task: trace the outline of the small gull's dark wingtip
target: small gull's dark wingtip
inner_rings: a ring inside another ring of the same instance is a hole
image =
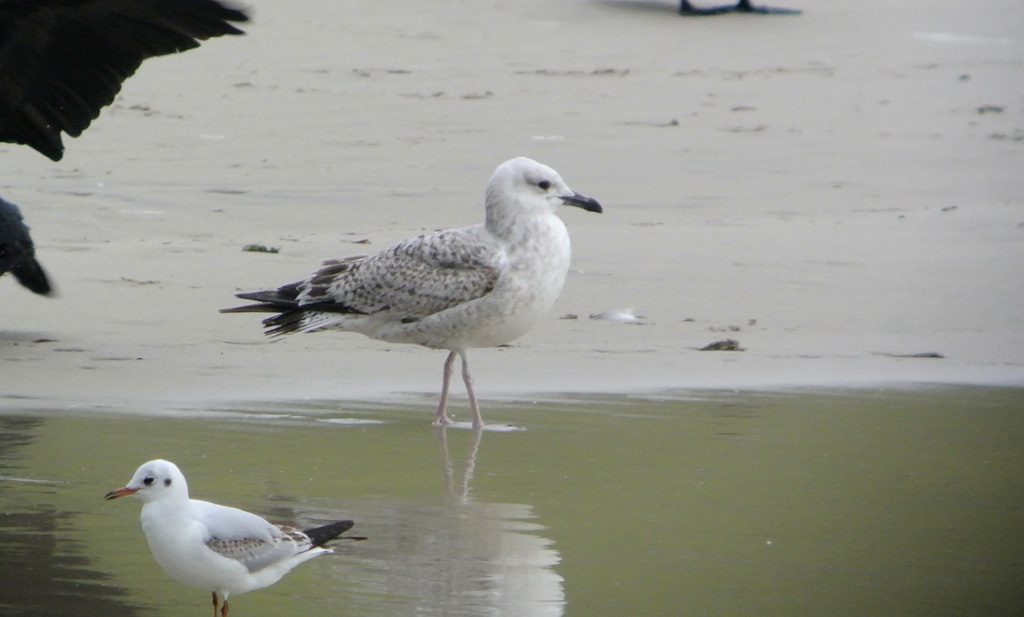
[[[304,530],[303,533],[308,536],[315,546],[323,546],[328,542],[335,539],[340,535],[354,526],[354,521],[350,520],[343,520],[319,527]]]

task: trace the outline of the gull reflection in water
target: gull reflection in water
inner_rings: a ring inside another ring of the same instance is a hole
[[[453,462],[449,453],[449,446],[446,426],[433,426],[437,437],[445,488],[449,498],[459,505],[468,505],[470,486],[475,470],[477,457],[482,439],[483,430],[479,428],[473,429],[468,451],[463,470],[462,479],[457,492],[455,486],[455,478]]]
[[[396,503],[392,501],[360,504],[348,511],[353,518],[371,523],[360,527],[371,540],[352,545],[349,557],[359,561],[337,570],[335,576],[345,576],[350,591],[345,600],[354,614],[377,614],[393,616],[448,616],[558,617],[564,613],[565,600],[562,577],[553,569],[561,560],[551,541],[540,534],[545,528],[535,522],[531,505],[481,502],[469,496],[483,431],[473,430],[460,475],[455,472],[456,463],[450,455],[446,428],[436,429],[448,504]]]

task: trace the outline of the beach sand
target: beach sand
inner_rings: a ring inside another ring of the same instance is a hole
[[[0,406],[131,409],[206,405],[239,400],[386,400],[437,395],[444,352],[379,343],[354,334],[320,333],[270,342],[255,315],[219,315],[237,293],[301,279],[326,258],[380,250],[408,236],[482,221],[483,186],[495,166],[512,156],[527,155],[555,167],[575,190],[601,200],[606,214],[563,211],[574,243],[573,268],[555,311],[509,348],[470,351],[478,397],[486,400],[560,393],[630,393],[699,388],[737,389],[944,383],[1024,385],[1024,38],[1024,5],[1006,0],[989,3],[861,0],[776,3],[805,10],[803,16],[679,18],[675,2],[616,1],[375,3],[298,0],[257,3],[247,36],[211,41],[191,53],[149,61],[58,164],[26,148],[3,145],[0,195],[20,206],[61,297],[49,300],[23,292],[9,276],[0,280]],[[588,318],[592,314],[629,307],[643,318],[636,324]],[[696,349],[730,337],[745,351],[700,352]],[[242,251],[252,243],[281,249],[277,255]]]

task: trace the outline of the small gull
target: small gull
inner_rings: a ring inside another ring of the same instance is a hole
[[[125,487],[106,493],[106,500],[132,495],[144,500],[141,516],[142,527],[155,560],[173,578],[183,584],[211,591],[215,617],[218,613],[218,597],[223,604],[219,612],[220,617],[228,617],[228,596],[271,586],[298,564],[332,550],[323,546],[352,527],[354,523],[348,520],[302,531],[295,528],[275,525],[254,514],[238,509],[189,498],[186,480],[177,466],[169,461],[157,459],[143,464]]]
[[[320,269],[307,279],[272,290],[238,294],[239,298],[258,302],[221,312],[271,312],[279,314],[262,321],[270,336],[332,329],[357,332],[385,342],[416,344],[430,348],[450,350],[444,365],[440,401],[434,416],[436,425],[452,424],[445,410],[455,356],[459,355],[475,429],[483,426],[468,367],[467,349],[503,345],[523,335],[553,306],[563,286],[570,262],[569,232],[554,211],[561,205],[576,206],[591,212],[603,212],[599,202],[571,190],[555,170],[530,159],[519,156],[500,165],[488,181],[485,196],[485,223],[419,236],[371,256],[363,255],[325,261]]]

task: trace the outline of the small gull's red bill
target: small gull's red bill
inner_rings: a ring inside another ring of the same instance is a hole
[[[110,500],[129,495],[136,493],[139,489],[133,489],[125,487],[107,493],[104,498],[107,500]]]

